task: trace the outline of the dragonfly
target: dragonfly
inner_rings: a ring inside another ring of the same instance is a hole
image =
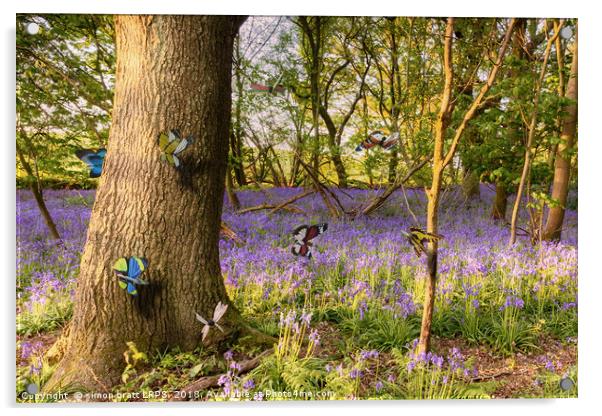
[[[229,305],[223,303],[219,301],[214,310],[213,317],[210,319],[206,319],[197,313],[195,313],[196,319],[204,325],[202,329],[202,340],[204,341],[211,328],[215,326],[217,328],[222,332],[224,332],[223,328],[218,323],[227,310]]]

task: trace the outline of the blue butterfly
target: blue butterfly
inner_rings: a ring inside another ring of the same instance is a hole
[[[136,285],[148,285],[148,282],[139,277],[146,269],[148,266],[148,261],[144,258],[133,256],[128,258],[122,257],[117,260],[113,268],[119,279],[119,285],[122,289],[126,289],[129,294],[135,296],[138,294]]]
[[[88,165],[90,169],[90,178],[96,178],[100,176],[102,172],[102,168],[104,160],[106,153],[106,149],[102,148],[97,151],[95,151],[88,149],[80,149],[75,152],[76,156]]]

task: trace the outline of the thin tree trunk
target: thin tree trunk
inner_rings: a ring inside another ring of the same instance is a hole
[[[508,197],[507,188],[504,182],[501,181],[496,183],[496,191],[492,210],[491,215],[493,219],[498,220],[505,220],[507,207],[507,199]]]
[[[240,210],[240,202],[238,197],[234,189],[231,167],[228,167],[226,177],[226,190],[229,201],[234,210]]]
[[[332,120],[324,106],[320,106],[320,114],[326,125],[328,133],[328,145],[331,155],[331,159],[334,165],[338,180],[339,187],[346,188],[347,186],[347,174],[341,158],[341,151],[340,147],[337,143],[336,137],[337,135],[337,130]]]
[[[30,189],[34,196],[36,203],[53,239],[61,240],[61,236],[51,215],[45,203],[43,195],[43,191],[38,178],[24,156],[18,144],[17,146],[17,154],[22,165],[27,174],[30,178]]]
[[[443,67],[445,79],[440,109],[435,127],[435,140],[433,156],[433,175],[431,188],[426,191],[428,200],[427,213],[427,232],[436,234],[438,226],[438,207],[440,196],[440,191],[445,167],[452,161],[460,139],[465,131],[468,124],[482,103],[485,96],[493,84],[504,57],[516,20],[511,20],[499,51],[497,59],[488,77],[487,81],[482,87],[457,128],[448,151],[444,154],[444,144],[447,130],[454,108],[452,101],[453,70],[452,47],[454,28],[454,18],[449,17],[447,22],[444,45],[444,58]],[[437,241],[432,241],[429,245],[427,256],[428,277],[426,283],[421,329],[417,352],[427,352],[430,348],[432,317],[434,308],[437,273],[437,263],[438,245]]]
[[[573,101],[566,109],[566,113],[562,120],[562,126],[561,141],[558,145],[555,163],[554,181],[553,183],[552,198],[557,201],[559,205],[550,208],[543,236],[543,240],[559,240],[561,236],[570,178],[571,158],[569,153],[574,147],[577,123],[578,73],[578,52],[577,33],[576,35],[570,76],[565,97]]]
[[[231,146],[232,155],[234,159],[232,165],[237,183],[240,187],[246,185],[246,178],[243,166],[242,137],[241,116],[242,118],[242,105],[243,97],[245,92],[241,74],[242,70],[240,67],[236,67],[234,72],[237,95],[235,105],[233,131]],[[235,49],[234,47],[236,61],[239,66],[242,64],[242,58],[240,54],[240,42],[238,36],[235,41]]]
[[[452,50],[454,18],[448,18],[445,34],[444,49],[444,60],[443,64],[445,79],[440,109],[435,127],[435,139],[432,170],[433,174],[431,187],[427,192],[428,203],[427,210],[427,231],[431,233],[437,233],[438,218],[437,214],[439,195],[443,174],[444,149],[445,133],[451,117],[452,111],[451,97],[453,78]],[[420,335],[418,347],[418,352],[425,352],[430,349],[431,327],[435,296],[437,269],[437,241],[433,241],[429,246],[427,259],[428,275],[426,284]]]
[[[527,178],[530,172],[531,164],[531,154],[537,121],[539,101],[541,93],[541,88],[545,74],[548,60],[552,46],[558,36],[562,27],[562,21],[556,31],[553,37],[548,40],[545,51],[541,70],[535,88],[535,94],[533,106],[533,111],[530,122],[528,135],[525,152],[523,168],[512,213],[511,222],[509,245],[513,245],[516,240],[516,232],[518,217],[518,213],[521,202],[523,192]]]
[[[220,269],[218,244],[227,161],[231,100],[231,71],[233,39],[243,18],[235,16],[167,16],[119,15],[115,17],[117,62],[113,120],[107,152],[80,266],[73,318],[65,354],[45,388],[48,392],[71,384],[97,391],[106,391],[119,380],[125,364],[123,354],[128,349],[127,342],[133,342],[140,351],[147,352],[177,347],[183,350],[192,350],[201,344],[201,326],[195,318],[195,312],[209,318],[219,300],[230,305],[221,323],[226,332],[211,331],[203,343],[213,344],[236,335],[243,325],[239,314],[228,299]],[[119,257],[139,256],[147,258],[148,266],[142,277],[149,282],[149,286],[140,286],[138,295],[133,297],[120,288],[112,266]],[[177,169],[163,161],[156,140],[158,132],[178,127],[184,135],[193,134],[197,140],[180,154],[181,168]]]
[[[311,60],[309,64],[312,113],[312,119],[314,134],[314,139],[311,148],[311,164],[314,171],[319,171],[320,134],[319,128],[320,87],[319,83],[321,68],[322,27],[322,17],[318,16],[308,17],[303,16],[299,18],[299,23],[309,44],[310,50]],[[313,19],[313,28],[310,23],[309,19]]]
[[[462,183],[462,188],[464,196],[467,200],[472,199],[480,199],[480,183],[478,174],[474,171],[470,170],[465,170],[465,171]]]

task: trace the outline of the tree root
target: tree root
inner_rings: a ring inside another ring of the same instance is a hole
[[[280,207],[276,205],[266,204],[255,206],[242,209],[237,211],[236,214],[241,214],[268,209],[271,209],[270,213],[274,212],[279,209],[283,209],[295,213],[304,214],[305,212],[300,208],[294,205],[278,208]]]
[[[207,389],[218,386],[218,382],[222,375],[215,375],[211,376],[206,376],[197,380],[180,390],[178,396],[171,399],[173,401],[185,401],[195,397],[195,393]],[[239,375],[246,373],[257,367],[263,359],[273,353],[273,348],[265,351],[253,358],[239,363],[240,365]]]

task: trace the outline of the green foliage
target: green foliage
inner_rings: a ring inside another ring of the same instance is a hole
[[[574,398],[578,397],[578,370],[577,366],[573,366],[565,374],[558,374],[553,371],[543,370],[537,378],[537,383],[543,392],[543,397],[545,398]],[[534,395],[531,397],[542,397],[541,395],[536,396]],[[568,383],[567,380],[571,380]]]
[[[21,184],[26,185],[35,180],[60,185],[83,182],[87,176],[83,165],[74,155],[75,150],[82,147],[98,147],[106,145],[112,102],[115,59],[113,42],[114,30],[111,16],[95,15],[22,15],[17,15],[16,61],[17,65],[16,105],[17,111],[17,150],[24,159],[18,158],[17,176]],[[24,26],[29,22],[36,22],[40,27],[40,31],[34,35],[27,33]]]
[[[420,318],[416,315],[412,315],[407,318],[396,317],[392,311],[374,307],[367,310],[364,315],[363,319],[359,317],[357,312],[350,314],[340,323],[340,327],[350,338],[354,340],[354,344],[362,348],[373,348],[383,351],[390,350],[394,348],[402,348],[419,335],[420,327]]]
[[[496,383],[470,383],[464,375],[462,368],[456,368],[445,361],[441,367],[429,362],[425,363],[416,359],[412,352],[405,354],[395,348],[393,354],[397,367],[401,369],[397,378],[394,382],[388,382],[386,386],[391,391],[401,395],[406,399],[466,399],[489,398],[496,387]]]
[[[262,389],[270,389],[276,391],[316,392],[321,390],[325,383],[326,373],[324,369],[324,361],[313,357],[297,360],[288,360],[281,362],[273,356],[266,359],[255,369],[249,374]]]
[[[17,334],[27,336],[35,335],[43,333],[50,332],[60,329],[71,319],[73,312],[73,303],[69,297],[55,297],[47,300],[45,303],[37,303],[33,304],[32,309],[24,311],[18,314],[17,321]]]
[[[510,307],[505,309],[502,313],[493,318],[491,322],[492,325],[485,335],[490,344],[498,351],[506,354],[510,354],[519,351],[528,351],[537,348],[536,344],[537,332],[533,324],[520,318],[518,310],[514,307]]]

